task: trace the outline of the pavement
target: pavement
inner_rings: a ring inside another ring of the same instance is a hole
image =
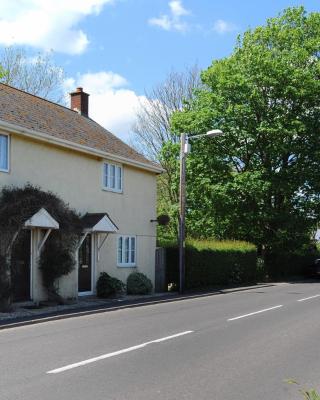
[[[214,295],[196,295],[171,301],[148,302],[135,307],[102,310],[98,313],[3,329],[0,332],[0,400],[7,400],[71,400],[75,399],[114,400],[189,399],[238,400],[289,400],[302,399],[298,386],[286,384],[285,379],[294,379],[306,387],[320,389],[320,348],[319,344],[320,326],[320,281],[316,282],[283,283]]]
[[[77,314],[81,315],[85,311],[97,311],[131,304],[152,299],[155,300],[164,298],[166,299],[177,295],[178,294],[173,292],[171,293],[154,293],[150,295],[121,295],[111,298],[102,299],[94,296],[89,296],[79,297],[79,299],[69,304],[57,305],[44,305],[38,306],[32,302],[14,303],[11,312],[0,312],[0,330],[3,325],[14,325],[17,321],[23,326],[22,322],[29,323],[33,321],[40,322],[43,318],[50,319],[58,319],[55,317],[67,318],[69,314],[73,315]]]
[[[116,309],[134,307],[146,304],[153,304],[161,302],[173,301],[177,301],[192,297],[214,295],[239,291],[248,290],[254,286],[257,288],[267,287],[273,284],[262,283],[255,285],[212,289],[204,291],[188,291],[185,295],[181,295],[177,292],[170,292],[154,293],[146,295],[133,295],[121,294],[114,297],[104,299],[93,296],[85,296],[81,297],[69,304],[57,305],[44,305],[38,306],[32,302],[14,303],[11,312],[0,312],[0,329],[54,320],[103,312],[107,310],[111,311]]]

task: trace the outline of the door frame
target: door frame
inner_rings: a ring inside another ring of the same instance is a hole
[[[33,265],[34,259],[33,252],[34,236],[33,238],[34,230],[32,229],[25,229],[28,230],[30,232],[30,236],[29,253],[29,299],[27,300],[19,301],[15,301],[13,300],[14,303],[28,303],[31,301],[33,301]],[[18,234],[17,240],[19,240],[19,236]]]
[[[96,260],[95,253],[95,234],[92,232],[87,233],[91,235],[91,290],[89,291],[79,292],[79,266],[80,268],[79,260],[79,253],[81,246],[80,247],[77,251],[77,283],[78,289],[77,287],[79,297],[93,295],[94,293],[95,272],[96,268],[95,261]]]
[[[35,260],[33,248],[34,242],[34,235],[36,234],[34,229],[30,229],[30,298],[32,302],[33,300],[33,278],[34,270],[33,272],[34,260]]]

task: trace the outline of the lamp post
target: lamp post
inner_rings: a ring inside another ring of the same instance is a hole
[[[195,140],[207,137],[217,137],[223,135],[223,131],[216,129],[206,132],[208,133],[192,136],[188,136],[184,133],[181,134],[180,149],[180,174],[179,197],[179,287],[180,293],[183,293],[185,285],[185,225],[186,203],[186,159],[189,149],[189,140]]]

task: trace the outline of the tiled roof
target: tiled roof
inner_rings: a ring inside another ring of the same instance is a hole
[[[56,138],[61,139],[118,156],[157,168],[159,166],[150,161],[91,119],[80,115],[80,114],[66,107],[51,102],[4,84],[0,83],[0,120],[37,132],[46,134]]]

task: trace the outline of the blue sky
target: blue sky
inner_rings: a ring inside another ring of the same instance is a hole
[[[231,53],[238,34],[264,23],[268,17],[275,16],[286,7],[304,5],[307,11],[319,11],[319,0],[307,0],[303,2],[291,0],[245,0],[241,1],[233,0],[216,1],[211,0],[16,0],[0,0],[0,46],[14,45],[27,46],[31,53],[53,49],[55,62],[64,68],[66,77],[66,91],[81,84],[90,94],[91,116],[99,122],[126,140],[130,137],[130,127],[134,120],[135,110],[143,99],[144,91],[164,79],[167,73],[172,69],[180,71],[196,63],[202,68],[209,66],[213,59],[224,57]]]

